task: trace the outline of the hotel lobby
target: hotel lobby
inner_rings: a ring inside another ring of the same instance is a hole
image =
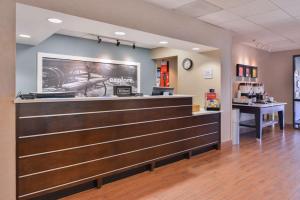
[[[193,200],[250,199],[295,200],[300,198],[300,179],[297,174],[300,158],[300,38],[300,2],[293,0],[104,0],[41,0],[2,0],[0,4],[1,78],[0,106],[2,113],[0,120],[0,153],[2,160],[0,167],[0,199],[10,200],[21,199],[50,200],[55,199],[82,200],[173,200],[178,199]]]

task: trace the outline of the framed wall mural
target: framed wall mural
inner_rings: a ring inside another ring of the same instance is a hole
[[[82,57],[58,54],[38,53],[37,70],[37,92],[59,92],[72,91],[76,92],[77,96],[97,97],[98,96],[109,96],[113,95],[113,86],[120,85],[132,86],[132,92],[140,92],[140,63],[133,62],[109,60],[94,58]]]

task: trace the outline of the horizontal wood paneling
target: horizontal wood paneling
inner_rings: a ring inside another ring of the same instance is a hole
[[[45,115],[56,114],[76,113],[83,112],[108,111],[112,110],[135,109],[139,108],[160,107],[170,106],[187,105],[192,105],[192,98],[170,98],[148,99],[133,99],[135,98],[127,100],[105,100],[83,101],[56,102],[40,103],[34,103],[18,104],[18,116],[22,117],[27,116]]]
[[[187,129],[168,132],[164,133],[131,139],[92,146],[64,151],[51,153],[47,154],[24,158],[20,159],[19,175],[24,175],[65,166],[96,159],[102,158],[132,151],[137,150],[175,141],[209,133],[217,132],[219,128],[217,123],[216,124],[204,127],[198,127]]]
[[[19,179],[19,188],[20,194],[25,194],[45,189],[51,187],[81,179],[87,178],[91,176],[95,176],[100,175],[107,172],[150,160],[176,152],[178,152],[205,144],[218,141],[219,135],[216,134],[204,137],[195,138],[188,140],[145,150],[106,159],[94,162],[72,167],[40,174]]]
[[[62,189],[69,186],[109,175],[166,158],[181,153],[209,145],[218,147],[220,140],[220,114],[192,116],[192,98],[163,98],[161,99],[102,100],[90,101],[21,104],[17,105],[17,166],[18,181],[17,190],[19,199],[26,199]]]
[[[67,131],[79,129],[83,129],[97,127],[109,126],[123,124],[140,122],[154,120],[169,118],[191,115],[192,106],[183,106],[185,107],[167,108],[162,108],[146,110],[139,110],[119,112],[102,113],[98,113],[85,115],[77,115],[59,116],[36,118],[31,118],[19,119],[19,136],[39,134],[49,133],[56,132]]]
[[[172,119],[168,120],[137,124],[120,126],[107,128],[102,128],[98,129],[66,133],[52,135],[48,135],[40,137],[34,137],[18,139],[19,148],[18,155],[21,156],[62,149],[91,144],[132,137],[164,131],[172,130],[187,127],[210,123],[219,122],[219,114],[215,114],[211,115],[207,115],[193,116],[176,119]]]

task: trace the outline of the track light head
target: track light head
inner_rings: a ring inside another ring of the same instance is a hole
[[[120,42],[121,41],[117,40],[116,46],[120,46]]]
[[[99,37],[101,36],[97,36],[98,42],[99,45],[102,41],[103,40]]]
[[[132,48],[135,49],[136,47],[135,43],[133,43]]]

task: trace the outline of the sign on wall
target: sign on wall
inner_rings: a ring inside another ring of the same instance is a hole
[[[205,69],[204,70],[203,75],[204,79],[213,79],[213,69],[211,68],[207,68]]]
[[[54,54],[42,53],[38,53],[38,75],[37,73],[38,92],[60,92],[73,91],[77,92],[77,96],[108,96],[113,95],[113,86],[120,85],[132,86],[132,92],[140,92],[140,63],[122,61],[108,60],[93,58]]]

